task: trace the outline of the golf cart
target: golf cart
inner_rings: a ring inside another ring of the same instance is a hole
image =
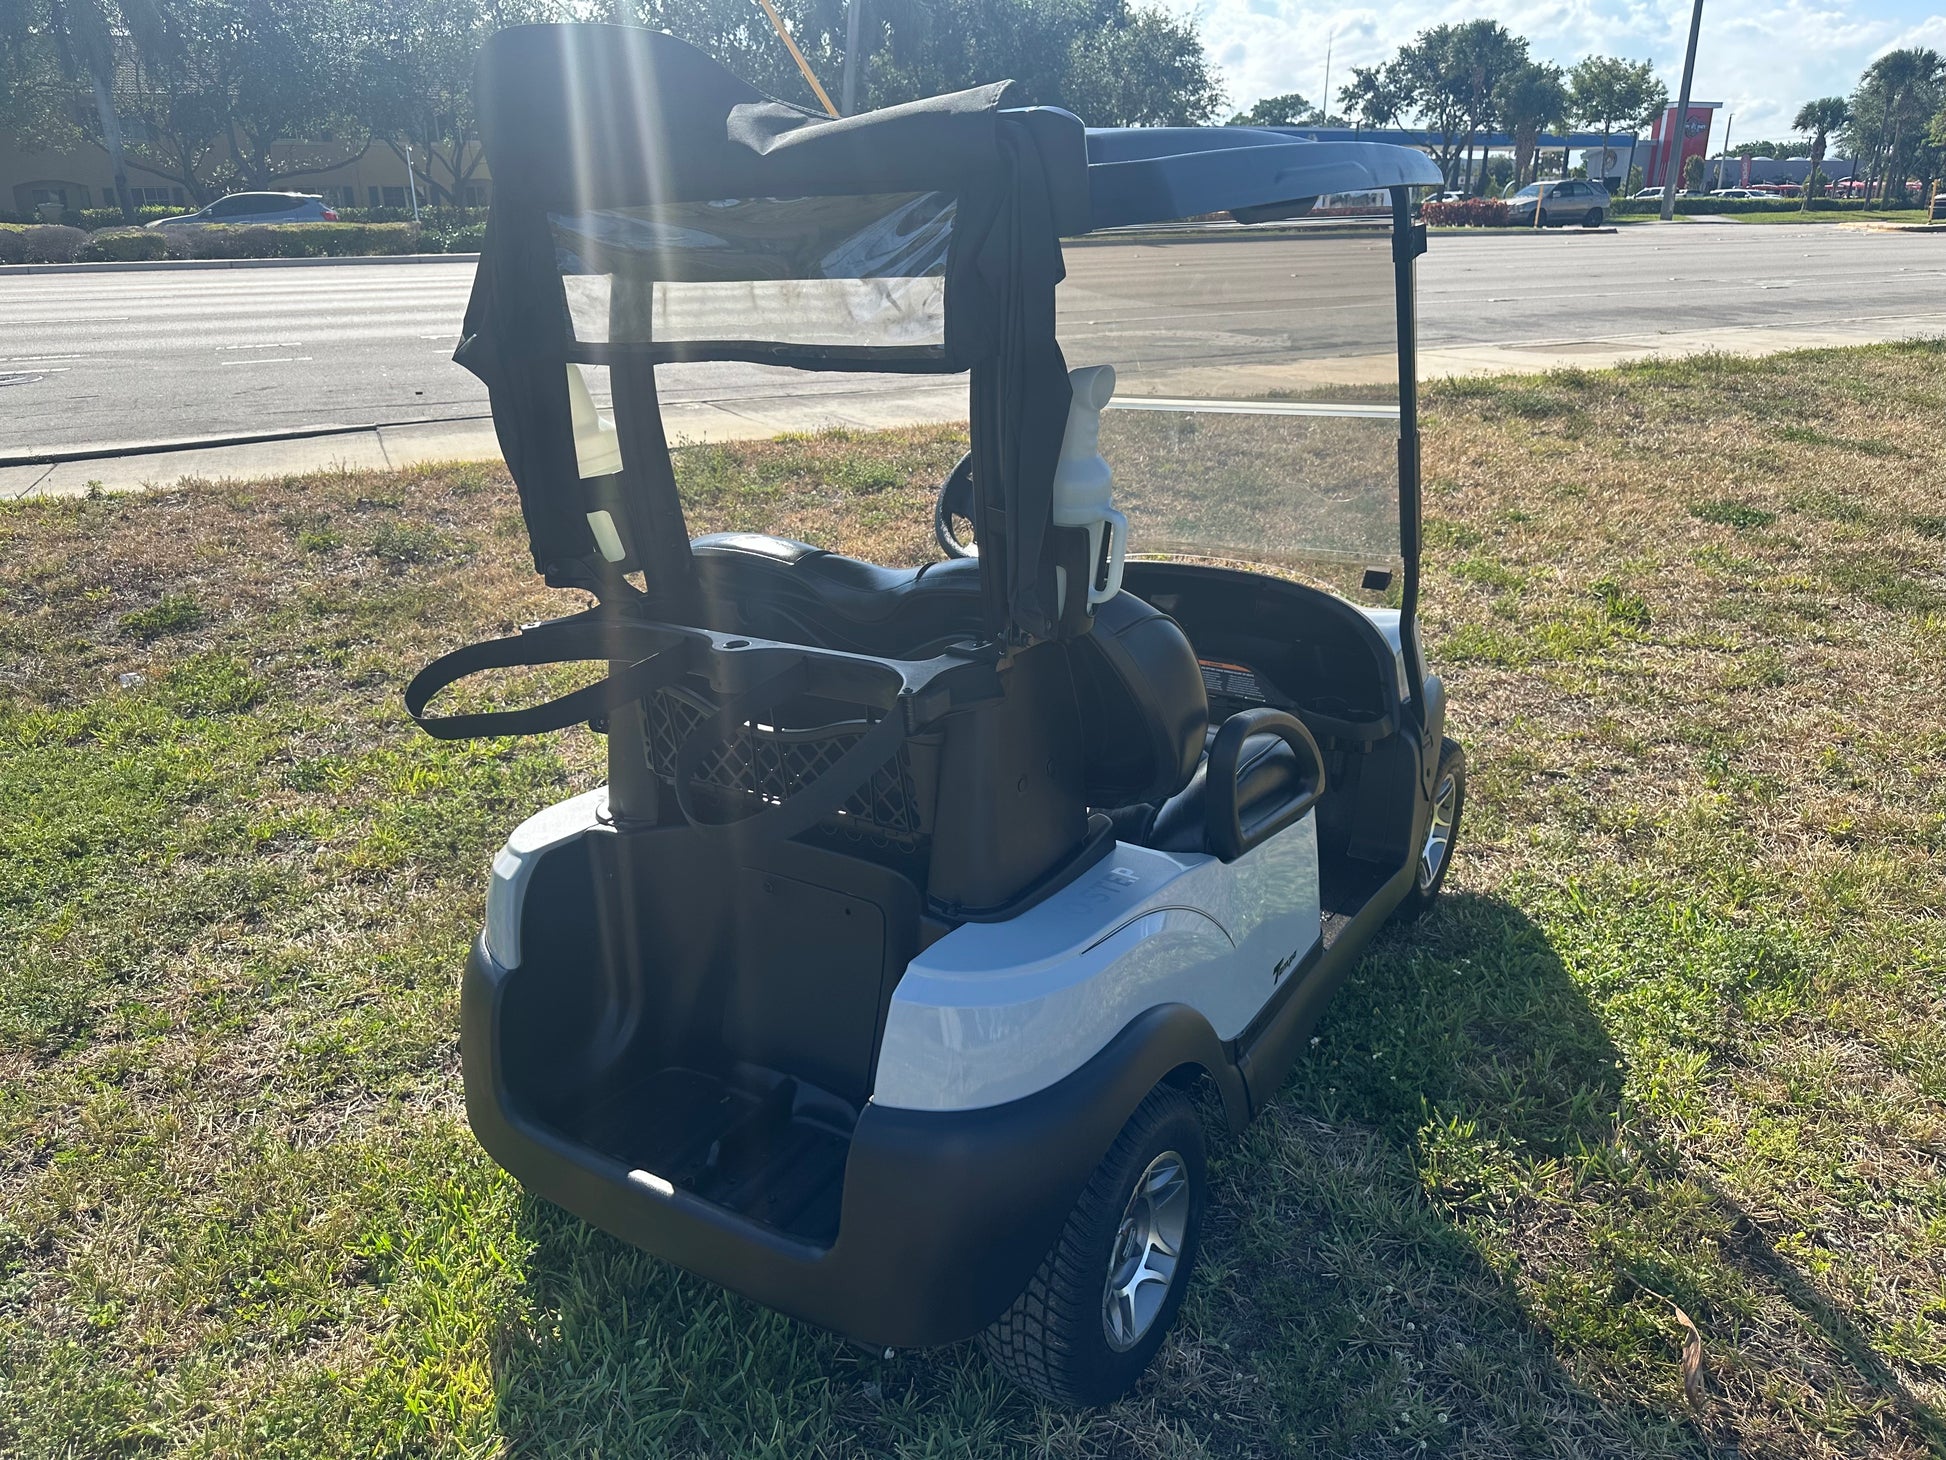
[[[837,120],[769,100],[669,35],[596,24],[504,30],[482,54],[478,103],[496,194],[458,359],[485,381],[539,572],[593,607],[445,655],[407,688],[407,708],[436,737],[528,734],[587,724],[607,737],[607,785],[534,814],[494,858],[484,927],[464,973],[462,1054],[469,1119],[483,1146],[527,1187],[621,1238],[772,1307],[875,1347],[944,1345],[977,1335],[1009,1376],[1059,1403],[1105,1403],[1139,1379],[1183,1301],[1207,1198],[1200,1089],[1238,1130],[1271,1099],[1327,999],[1385,919],[1428,907],[1446,873],[1464,779],[1416,628],[1419,539],[1411,191],[1440,177],[1416,151],[1234,128],[1089,130],[1063,110],[1010,107],[1006,83]],[[658,366],[729,361],[745,372],[844,372],[965,426],[971,450],[941,487],[935,529],[943,560],[893,567],[754,532],[689,536],[658,399]],[[479,671],[577,662],[600,677],[546,703],[429,713],[435,695]],[[1258,227],[1168,225],[1221,212]]]

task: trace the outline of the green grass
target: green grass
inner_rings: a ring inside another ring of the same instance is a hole
[[[1005,1388],[971,1347],[878,1360],[668,1268],[519,1191],[467,1134],[456,1066],[456,980],[497,842],[522,815],[593,783],[601,746],[590,734],[446,745],[417,734],[397,703],[405,678],[437,652],[572,604],[535,584],[511,486],[479,466],[222,485],[0,508],[0,1454],[25,1460],[104,1456],[1915,1456],[1946,1453],[1946,693],[1946,583],[1939,557],[1946,349],[1911,345],[1753,361],[1710,358],[1438,387],[1427,393],[1426,629],[1473,776],[1450,897],[1424,924],[1387,931],[1339,996],[1275,1105],[1217,1160],[1205,1266],[1156,1371],[1131,1400],[1096,1415],[1060,1416]],[[685,449],[678,463],[695,531],[764,525],[894,562],[928,555],[930,490],[963,448],[949,430]],[[1678,1305],[1702,1333],[1707,1407],[1683,1403]]]

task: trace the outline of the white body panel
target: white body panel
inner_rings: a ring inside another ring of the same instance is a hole
[[[1221,1039],[1236,1038],[1321,937],[1321,912],[1314,817],[1309,816],[1228,866],[1206,855],[1170,854],[1124,844],[1072,885],[1006,922],[964,924],[926,949],[908,967],[890,1002],[872,1099],[878,1105],[927,1110],[968,1109],[1000,1104],[1039,1091],[1079,1068],[1140,1013],[1159,1004],[1183,1003],[1201,1012]]]
[[[582,835],[607,818],[609,791],[603,787],[549,807],[522,822],[494,858],[488,892],[485,937],[487,951],[501,968],[510,971],[520,964],[520,916],[533,869],[546,852]]]

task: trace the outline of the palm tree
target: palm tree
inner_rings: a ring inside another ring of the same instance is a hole
[[[1517,187],[1531,181],[1530,170],[1538,172],[1538,139],[1547,128],[1567,125],[1569,102],[1561,68],[1547,63],[1529,62],[1507,77],[1502,87],[1501,110],[1514,140],[1516,169],[1514,181]]]
[[[1807,102],[1800,108],[1792,123],[1794,131],[1811,134],[1810,166],[1801,198],[1801,211],[1808,211],[1812,198],[1813,182],[1821,167],[1830,137],[1844,127],[1851,114],[1845,98],[1833,96]]]
[[[1869,67],[1865,74],[1867,84],[1876,84],[1882,91],[1891,128],[1891,138],[1886,153],[1886,171],[1881,187],[1881,206],[1889,206],[1893,171],[1903,171],[1902,149],[1907,112],[1916,93],[1935,85],[1946,68],[1946,58],[1929,48],[1911,47],[1888,52]],[[1903,200],[1905,179],[1902,175],[1899,180]]]

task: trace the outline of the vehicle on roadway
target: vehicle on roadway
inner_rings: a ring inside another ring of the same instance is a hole
[[[1612,200],[1606,189],[1593,182],[1577,179],[1567,179],[1562,181],[1533,183],[1523,188],[1509,200],[1511,220],[1514,224],[1533,226],[1537,208],[1540,215],[1539,227],[1551,227],[1578,223],[1585,227],[1599,227],[1603,223]]]
[[[318,195],[275,192],[245,192],[225,195],[193,213],[155,220],[145,226],[152,228],[168,228],[217,224],[250,225],[336,221],[338,216]]]
[[[1102,1404],[1138,1380],[1182,1305],[1210,1199],[1198,1089],[1239,1129],[1272,1099],[1327,1000],[1385,921],[1429,909],[1449,870],[1466,775],[1418,629],[1420,488],[1414,361],[1416,191],[1440,176],[1417,150],[1220,128],[1088,128],[1065,110],[1013,106],[1010,82],[837,120],[771,101],[674,36],[602,24],[505,29],[483,48],[476,103],[495,184],[492,218],[456,358],[485,381],[539,573],[593,607],[446,654],[411,681],[405,705],[432,735],[455,739],[591,726],[607,737],[607,785],[536,812],[493,858],[486,917],[463,976],[461,1054],[469,1119],[482,1145],[532,1192],[727,1288],[875,1347],[944,1345],[979,1335],[1002,1372],[1056,1403]],[[931,529],[944,558],[899,568],[753,530],[689,537],[657,405],[656,365],[726,359],[813,371],[969,374],[968,452],[939,489]],[[1122,334],[1066,330],[1062,239],[1228,211],[1296,219],[1278,233],[1158,235],[1179,261]],[[472,673],[575,661],[605,665],[606,677],[541,705],[429,715],[434,696]],[[1385,195],[1377,216],[1306,218],[1318,193]],[[606,369],[614,415],[596,412],[587,373]],[[1069,360],[1079,337],[1120,359]]]

